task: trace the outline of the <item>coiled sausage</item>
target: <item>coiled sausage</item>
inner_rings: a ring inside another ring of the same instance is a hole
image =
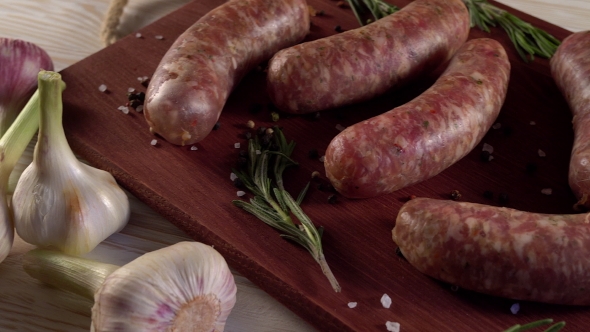
[[[570,161],[568,178],[570,187],[579,200],[576,206],[590,208],[590,98],[590,31],[583,31],[568,36],[560,45],[550,61],[551,74],[567,101],[573,114],[574,141]]]
[[[590,214],[555,215],[524,212],[513,209],[472,203],[423,198],[418,198],[409,201],[403,205],[398,214],[395,226],[392,231],[393,239],[408,262],[422,273],[465,289],[505,298],[571,305],[590,305]]]
[[[310,113],[370,99],[423,74],[431,71],[448,60],[467,39],[470,27],[468,10],[462,0],[416,0],[395,13],[363,27],[288,48],[277,53],[269,62],[267,78],[267,90],[272,101],[281,110],[292,113]]]
[[[346,128],[330,142],[325,155],[325,172],[333,185],[342,195],[353,198],[362,198],[386,194],[429,178],[439,173],[469,153],[480,141],[498,116],[506,95],[509,80],[510,64],[504,49],[501,44],[491,38],[469,40],[459,50],[444,73],[429,89],[411,101],[390,111]]]
[[[216,123],[231,91],[246,73],[281,49],[298,43],[308,34],[310,24],[308,8],[305,0],[232,0],[212,10],[179,36],[160,62],[151,80],[146,94],[145,117],[152,131],[172,143],[179,145],[192,144],[201,140],[208,135]]]

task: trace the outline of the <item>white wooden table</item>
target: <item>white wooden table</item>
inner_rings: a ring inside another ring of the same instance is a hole
[[[33,42],[45,49],[53,59],[57,71],[61,70],[102,48],[99,38],[100,25],[110,0],[1,0],[0,5],[0,36],[21,39]],[[33,247],[17,238],[10,254],[0,265],[0,331],[88,331],[90,324],[90,310],[92,302],[71,294],[44,285],[31,278],[22,270],[21,255]],[[132,207],[131,221],[121,233],[112,236],[87,256],[102,261],[122,265],[147,252],[190,238],[135,198],[130,196]],[[228,320],[225,331],[315,331],[309,325],[246,279],[235,273],[238,290],[238,301]],[[500,0],[505,4],[572,31],[590,30],[590,0]],[[146,25],[188,2],[188,0],[130,0],[124,12],[120,28],[120,34],[128,34]],[[13,178],[17,177],[32,159],[33,141],[15,170]]]

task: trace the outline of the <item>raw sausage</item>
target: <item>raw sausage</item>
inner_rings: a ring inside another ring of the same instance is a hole
[[[244,75],[279,50],[300,42],[308,34],[310,24],[308,8],[305,0],[231,0],[208,13],[182,34],[177,39],[162,59],[153,76],[146,94],[145,116],[151,131],[161,136],[171,143],[182,145],[192,144],[201,140],[208,135],[216,123],[231,91]]]
[[[423,198],[416,198],[405,203],[399,212],[392,232],[394,241],[410,264],[426,275],[469,290],[513,299],[572,305],[590,305],[590,214],[555,215],[524,212],[508,208],[490,206],[472,203]]]
[[[563,41],[550,61],[551,73],[567,101],[573,114],[573,128],[575,133],[569,168],[569,184],[572,190],[579,200],[576,206],[590,208],[590,201],[589,197],[590,191],[590,31],[585,31],[572,34]]]
[[[431,71],[448,60],[467,39],[470,27],[468,11],[462,0],[416,0],[399,11],[366,26],[339,34],[294,46],[278,52],[269,63],[267,78],[267,90],[272,101],[281,110],[292,113],[310,113],[370,99],[423,74]]]
[[[497,117],[505,99],[509,80],[510,64],[502,44],[492,39],[483,38],[469,41],[462,46],[452,60],[449,66],[433,86],[411,101],[390,111],[346,128],[330,142],[325,155],[325,171],[332,184],[342,195],[353,198],[362,198],[386,194],[432,177],[458,161],[473,149],[483,137]]]

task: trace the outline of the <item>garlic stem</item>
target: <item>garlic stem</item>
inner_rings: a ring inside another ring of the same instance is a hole
[[[107,276],[119,268],[119,266],[94,261],[80,257],[70,256],[49,250],[35,249],[26,253],[23,258],[23,268],[29,275],[38,280],[56,287],[63,290],[69,291],[82,296],[90,300],[94,300],[94,294],[104,282]]]
[[[32,96],[7,131],[0,139],[0,263],[4,260],[8,254],[12,246],[14,238],[14,234],[13,215],[8,206],[6,194],[9,178],[12,171],[39,127],[40,101],[39,91],[37,90]],[[62,81],[61,86],[61,90],[65,89],[65,85]]]

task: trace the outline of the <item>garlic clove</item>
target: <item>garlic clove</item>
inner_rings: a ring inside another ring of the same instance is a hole
[[[53,63],[49,55],[41,48],[33,43],[17,39],[5,38],[0,38],[0,137],[3,136],[34,92],[37,85],[37,76],[40,69],[53,70]]]
[[[196,242],[181,242],[176,244],[144,255],[117,270],[107,277],[101,287],[95,294],[95,304],[92,310],[92,331],[223,331],[228,316],[236,302],[236,285],[232,274],[222,256],[210,246]]]
[[[60,73],[41,71],[39,75],[40,119],[38,139],[35,148],[33,162],[25,169],[18,182],[12,198],[16,231],[24,241],[43,247],[55,247],[65,253],[73,255],[82,255],[90,251],[109,236],[121,230],[126,224],[131,214],[127,195],[117,184],[111,174],[84,164],[77,160],[70,148],[66,139],[62,123],[63,104],[61,91],[59,87],[62,81]]]

